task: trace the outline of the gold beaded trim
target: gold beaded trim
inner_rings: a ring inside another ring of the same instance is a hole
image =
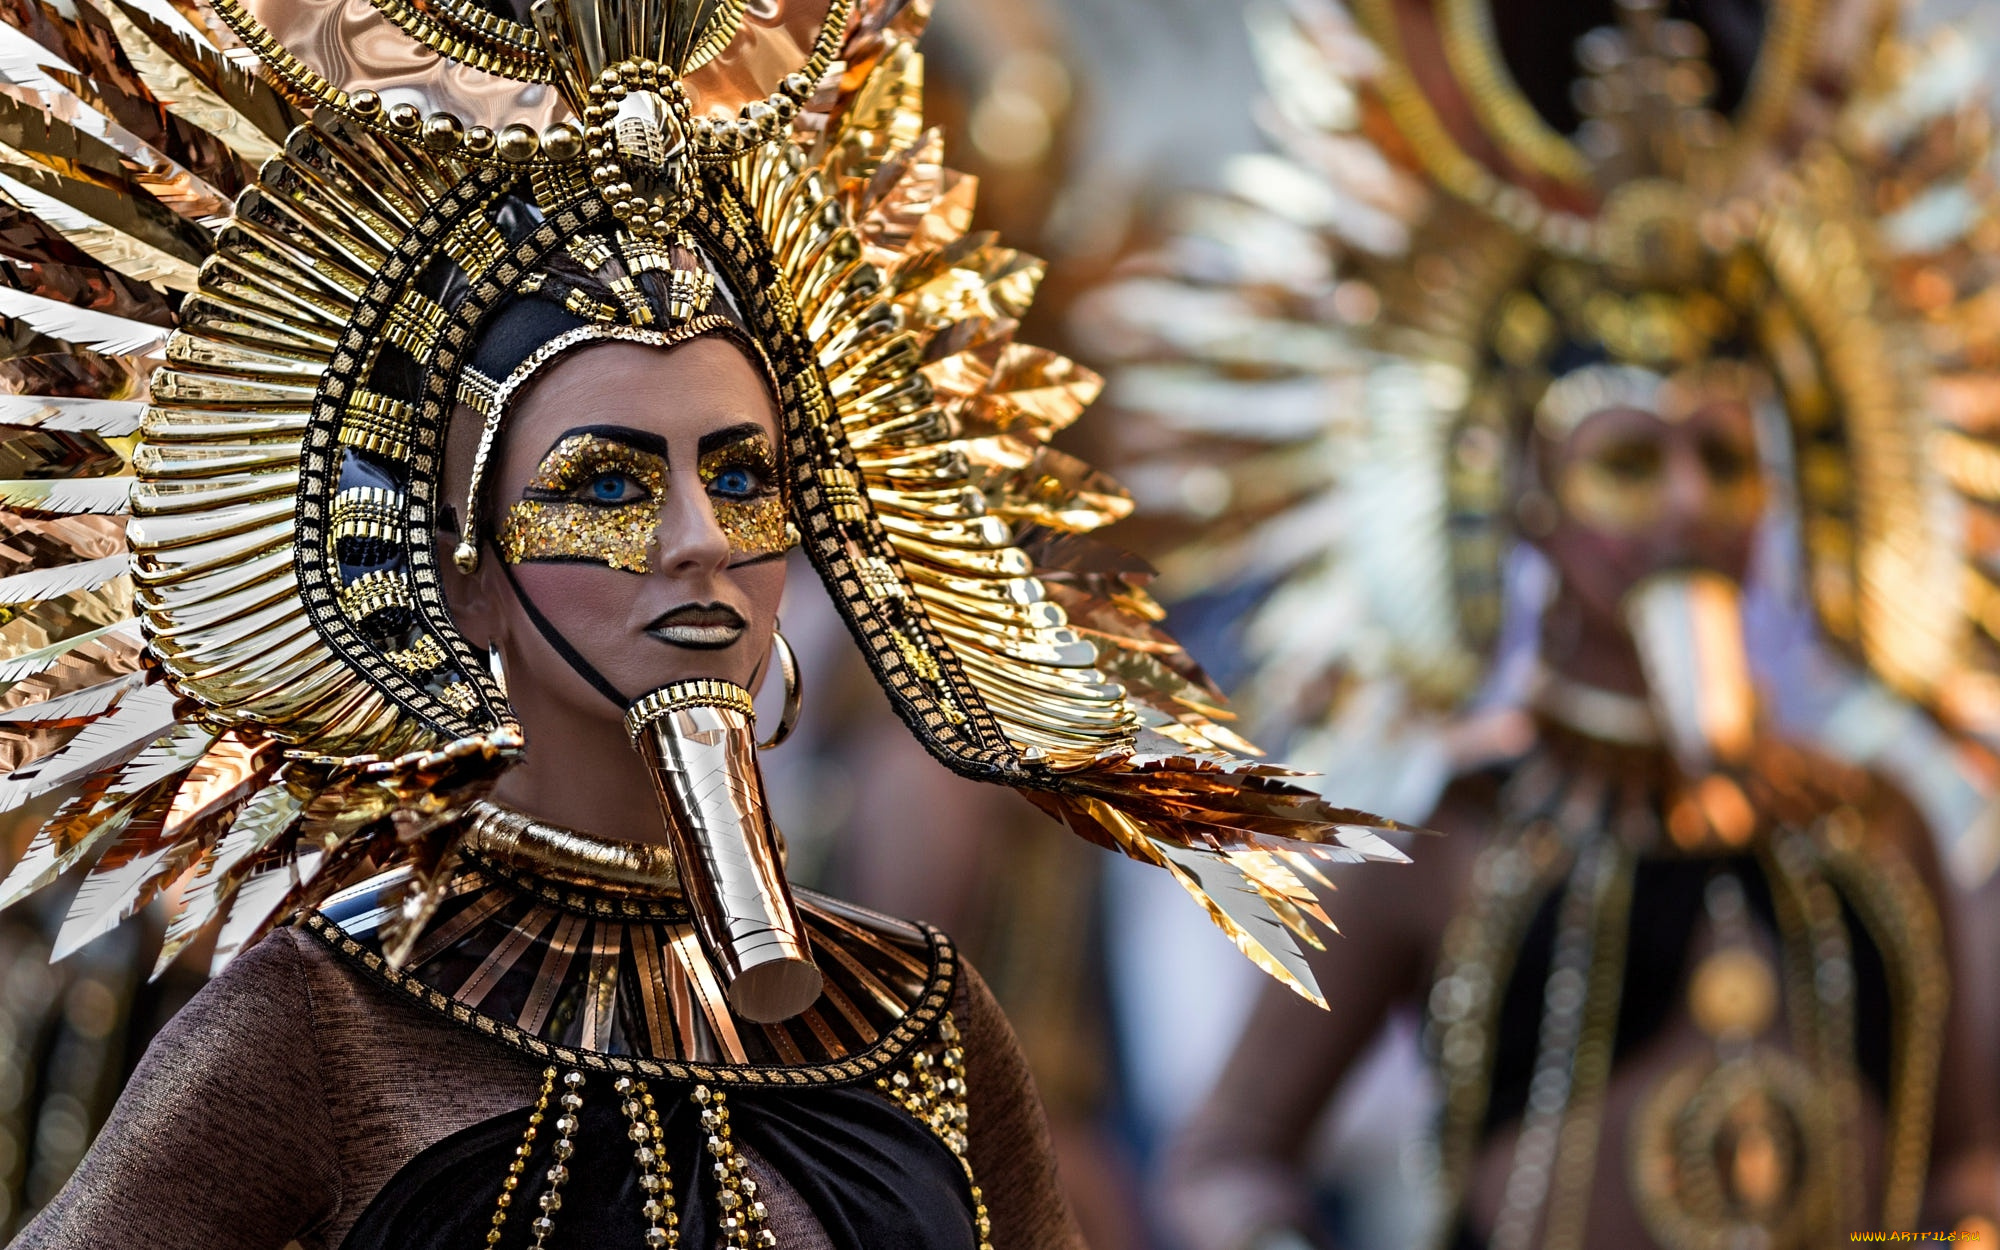
[[[414,412],[409,404],[360,387],[355,387],[350,392],[338,438],[345,445],[400,461],[408,459]]]
[[[457,399],[482,417],[491,417],[498,407],[498,392],[500,383],[468,364],[461,367],[457,390]]]
[[[557,1076],[557,1070],[551,1067],[544,1070],[540,1092],[530,1114],[523,1138],[508,1168],[485,1241],[490,1246],[499,1242],[535,1140],[544,1119]]]
[[[408,102],[386,106],[378,92],[368,87],[349,92],[335,85],[285,48],[239,0],[214,0],[217,14],[281,81],[300,94],[343,111],[370,128],[422,146],[438,154],[524,165],[537,162],[568,163],[584,154],[584,135],[572,121],[559,121],[541,129],[515,122],[496,131],[484,125],[468,126],[447,110],[427,115]],[[477,10],[459,0],[443,0],[436,15],[417,10],[406,0],[372,0],[385,15],[432,50],[499,76],[540,83],[552,79],[551,67],[537,32]],[[845,38],[853,0],[833,0],[805,64],[767,97],[744,105],[734,119],[694,118],[693,131],[703,160],[726,162],[783,132],[766,130],[781,98],[796,112],[824,78]],[[722,14],[690,58],[688,72],[712,59],[735,35],[743,0],[729,0],[737,15]],[[533,60],[509,47],[533,39]]]
[[[447,317],[445,310],[427,296],[415,291],[409,291],[391,308],[382,333],[389,341],[421,359],[428,355],[442,331]]]
[[[467,273],[474,276],[482,275],[500,261],[511,250],[504,236],[481,216],[473,215],[464,219],[446,237],[442,245],[446,253]]]
[[[341,588],[338,599],[342,612],[355,622],[363,622],[380,612],[398,608],[409,609],[413,603],[412,593],[406,577],[398,571],[374,569]]]
[[[329,526],[330,539],[336,543],[344,539],[371,539],[394,540],[401,536],[399,492],[380,487],[356,487],[339,492],[332,505]]]
[[[755,716],[751,699],[745,688],[730,682],[704,678],[677,682],[642,697],[626,712],[626,724],[629,734],[635,738],[654,722],[678,710],[704,706],[736,711],[746,717]]]
[[[462,679],[449,681],[435,691],[436,697],[450,709],[462,715],[471,715],[478,707],[478,699],[473,687]]]
[[[980,1250],[990,1250],[991,1222],[970,1158],[968,1096],[969,1088],[960,1036],[950,1011],[939,1022],[938,1037],[942,1045],[935,1056],[929,1048],[912,1052],[908,1071],[898,1070],[875,1081],[879,1090],[930,1130],[958,1160],[967,1178]]]
[[[448,659],[439,643],[429,634],[419,634],[407,648],[385,652],[383,659],[400,670],[415,675],[423,675],[447,667]]]
[[[370,0],[374,7],[405,33],[446,58],[500,77],[531,83],[547,83],[553,72],[538,35],[525,26],[450,0],[426,0],[427,9],[418,9],[407,0]]]

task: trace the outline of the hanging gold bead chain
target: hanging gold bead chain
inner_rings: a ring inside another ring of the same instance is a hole
[[[578,1112],[582,1106],[581,1090],[585,1079],[580,1071],[571,1071],[563,1077],[565,1092],[561,1099],[562,1115],[555,1121],[559,1136],[552,1149],[553,1163],[546,1173],[548,1187],[537,1200],[542,1213],[530,1225],[534,1234],[533,1250],[541,1250],[554,1227],[554,1215],[561,1207],[561,1187],[568,1178],[568,1161],[574,1153],[573,1139],[579,1128]]]
[[[911,1072],[895,1071],[889,1078],[877,1078],[877,1087],[937,1136],[957,1158],[967,1177],[980,1250],[990,1250],[991,1220],[972,1166],[969,1150],[966,1070],[959,1032],[949,1011],[941,1018],[938,1037],[946,1045],[935,1058],[928,1050],[917,1050],[910,1059]]]
[[[690,1092],[690,1101],[698,1108],[716,1180],[722,1244],[735,1250],[776,1250],[776,1235],[763,1226],[769,1211],[757,1196],[758,1182],[747,1174],[746,1161],[733,1144],[726,1095],[700,1084]],[[679,1217],[654,1098],[644,1082],[621,1076],[612,1087],[620,1097],[645,1199],[642,1212],[648,1224],[643,1240],[647,1250],[673,1250],[679,1245]],[[538,1199],[541,1213],[532,1223],[533,1250],[541,1250],[554,1229],[554,1214],[562,1208],[561,1187],[569,1178],[568,1162],[574,1156],[574,1137],[579,1132],[584,1074],[574,1070],[564,1075],[553,1162],[546,1173],[547,1186]],[[545,1068],[541,1091],[507,1174],[486,1239],[488,1246],[497,1246],[556,1084],[557,1069]],[[985,1221],[983,1205],[980,1209],[983,1249]]]
[[[663,1153],[658,1116],[653,1097],[644,1083],[621,1076],[613,1086],[623,1099],[621,1109],[630,1122],[628,1137],[634,1144],[635,1161],[639,1169],[641,1187],[646,1196],[642,1211],[649,1225],[644,1237],[647,1250],[667,1250],[678,1245],[678,1216],[671,1180]]]
[[[546,1068],[538,1098],[530,1114],[527,1129],[506,1174],[486,1238],[488,1246],[499,1243],[508,1214],[540,1125],[543,1121],[557,1075],[556,1068]]]
[[[701,1111],[701,1127],[708,1133],[706,1147],[712,1158],[712,1168],[718,1187],[718,1204],[721,1209],[720,1228],[727,1246],[741,1250],[753,1247],[768,1250],[778,1245],[775,1234],[761,1226],[768,1213],[764,1203],[756,1199],[757,1181],[745,1174],[745,1161],[732,1142],[726,1094],[698,1084],[689,1097]]]

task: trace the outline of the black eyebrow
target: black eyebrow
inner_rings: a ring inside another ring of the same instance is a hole
[[[763,435],[767,432],[762,426],[755,423],[744,423],[706,434],[698,442],[698,455],[705,456],[714,450],[743,441],[750,437]]]
[[[654,433],[616,425],[590,425],[570,429],[557,436],[544,453],[544,459],[564,442],[577,437],[592,436],[619,443],[638,451],[656,456],[663,461],[668,460],[668,448],[664,439]]]

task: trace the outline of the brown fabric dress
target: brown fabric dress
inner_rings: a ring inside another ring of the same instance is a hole
[[[11,1245],[18,1250],[279,1250],[294,1239],[310,1250],[333,1250],[390,1177],[419,1152],[459,1130],[533,1103],[542,1065],[494,1040],[434,1016],[353,969],[308,935],[281,928],[209,984],[154,1042],[87,1158],[61,1194]],[[1084,1246],[1057,1184],[1044,1114],[1012,1030],[976,972],[963,967],[953,1005],[966,1058],[972,1165],[990,1214],[994,1250],[1034,1250]],[[782,1180],[752,1160],[781,1248],[812,1250],[827,1243],[810,1212]]]

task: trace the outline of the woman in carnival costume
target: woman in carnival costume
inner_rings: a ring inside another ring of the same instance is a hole
[[[1266,993],[1218,1086],[1180,1144],[1171,1189],[1176,1223],[1203,1250],[1296,1244],[1316,1228],[1300,1158],[1319,1111],[1395,1005],[1421,1006],[1443,1095],[1436,1159],[1437,1247],[1823,1247],[1870,1229],[1942,1228],[1995,1213],[1991,1112],[1953,947],[1946,882],[1919,814],[1885,779],[1786,742],[1756,706],[1737,598],[1772,515],[1795,521],[1796,547],[1773,543],[1827,636],[1886,683],[1975,735],[1992,733],[1990,567],[1964,556],[1993,530],[1995,373],[1987,121],[1962,44],[1910,47],[1877,20],[1803,0],[1673,11],[1639,0],[1551,15],[1527,4],[1358,0],[1352,16],[1309,2],[1255,24],[1275,89],[1263,118],[1285,153],[1244,158],[1144,273],[1105,293],[1115,397],[1173,431],[1181,446],[1138,476],[1231,511],[1167,566],[1184,588],[1263,588],[1246,631],[1254,706],[1291,731],[1299,759],[1379,780],[1374,800],[1424,811],[1448,839],[1417,854],[1416,887],[1355,903],[1349,935],[1312,964],[1339,993],[1330,1014]],[[1548,585],[1523,719],[1452,719],[1493,706],[1508,582],[1523,583],[1529,547]]]
[[[1325,862],[1395,856],[1364,817],[1330,808],[1217,725],[1218,698],[1166,635],[1130,564],[1083,535],[1126,510],[1116,487],[1044,445],[1095,393],[1089,374],[1010,337],[1040,267],[967,228],[973,194],[920,123],[922,6],[864,0],[777,6],[669,0],[543,0],[529,13],[367,1],[22,4],[7,10],[10,135],[0,188],[16,206],[3,311],[39,333],[0,412],[22,468],[1,486],[10,527],[41,527],[41,556],[6,581],[11,722],[37,737],[0,801],[46,819],[0,891],[11,903],[76,865],[89,866],[56,948],[71,951],[173,887],[165,959],[214,934],[220,974],[154,1045],[78,1174],[16,1243],[24,1247],[565,1246],[1037,1247],[1080,1244],[1055,1189],[1040,1111],[1005,1020],[943,934],[790,888],[763,793],[751,693],[768,675],[786,687],[771,746],[796,715],[799,679],[776,622],[786,552],[803,546],[900,716],[936,757],[963,774],[1015,787],[1085,836],[1172,871],[1260,964],[1309,985],[1291,936],[1323,918],[1302,880]]]

